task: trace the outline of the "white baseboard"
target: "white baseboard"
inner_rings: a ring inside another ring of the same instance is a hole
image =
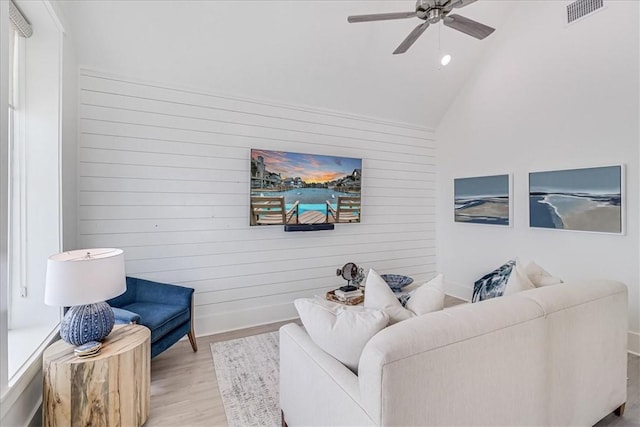
[[[202,317],[196,318],[195,331],[197,336],[202,336],[209,335],[273,323],[281,321],[297,319],[298,315],[292,302],[280,304],[260,307],[238,311],[231,313],[225,312]]]
[[[466,286],[459,284],[451,282],[445,281],[445,293],[454,297],[467,301],[471,301],[473,290],[471,287]]]
[[[33,414],[30,418],[30,422],[28,423],[27,427],[41,427],[43,424],[42,403],[42,399],[40,399],[40,401],[39,405],[35,410]]]
[[[628,333],[628,352],[637,356],[640,356],[640,332],[630,331]]]

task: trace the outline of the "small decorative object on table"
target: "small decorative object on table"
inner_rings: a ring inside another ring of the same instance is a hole
[[[336,276],[340,276],[348,282],[348,285],[351,285],[351,281],[356,278],[358,271],[357,265],[351,262],[347,262],[343,267],[336,270]]]
[[[326,296],[327,300],[328,300],[348,305],[357,305],[363,302],[364,298],[364,292],[358,287],[364,277],[364,270],[351,262],[336,270],[336,275],[344,278],[349,283],[345,286],[343,286],[338,289],[328,292]]]
[[[90,341],[90,342],[83,344],[79,346],[74,349],[74,354],[81,358],[86,358],[95,356],[99,354],[102,347],[102,343],[95,341]]]
[[[357,273],[355,278],[351,281],[352,285],[357,286],[364,288],[363,282],[366,277],[365,270],[362,266],[358,266],[357,269]]]
[[[336,275],[342,277],[348,281],[348,285],[359,287],[362,282],[365,278],[364,268],[356,265],[350,261],[341,268],[337,269]]]
[[[394,292],[398,292],[402,290],[402,288],[412,283],[413,281],[412,277],[402,275],[392,274],[383,274],[379,276],[390,286],[390,287]]]

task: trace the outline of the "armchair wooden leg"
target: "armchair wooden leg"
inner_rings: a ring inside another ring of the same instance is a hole
[[[195,316],[194,307],[194,300],[192,296],[191,303],[191,309],[190,313],[191,317],[190,324],[190,330],[188,333],[188,338],[192,347],[193,351],[196,352],[198,351],[198,347],[197,345],[196,338],[194,330],[194,314]]]
[[[284,413],[281,409],[281,427],[288,427],[288,426],[285,420],[284,415]]]
[[[615,415],[619,416],[623,416],[625,410],[626,402],[621,405],[614,411]]]
[[[192,347],[193,351],[197,353],[198,349],[195,335],[193,331],[190,331],[188,334],[188,338]]]

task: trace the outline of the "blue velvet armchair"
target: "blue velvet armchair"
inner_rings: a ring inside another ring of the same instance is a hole
[[[195,353],[198,350],[193,325],[193,289],[181,286],[160,283],[131,277],[126,277],[127,291],[115,298],[106,301],[113,308],[116,323],[137,323],[149,328],[151,332],[151,358],[155,357],[174,344],[186,334]]]

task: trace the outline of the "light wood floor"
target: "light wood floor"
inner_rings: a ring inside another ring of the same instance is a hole
[[[277,330],[281,326],[289,322],[278,323],[209,336],[198,337],[199,352],[193,353],[187,340],[179,342],[171,348],[152,360],[151,369],[151,406],[150,417],[144,426],[226,426],[227,422],[221,398],[219,394],[210,348],[211,343],[249,336]],[[624,417],[609,415],[599,422],[596,426],[640,426],[640,357],[629,355],[628,363],[628,398]],[[455,298],[447,296],[444,305],[448,307],[464,302]]]
[[[229,340],[274,331],[290,321],[289,321],[197,338],[198,352],[194,353],[188,341],[183,339],[151,361],[151,406],[150,415],[144,426],[155,426],[227,426],[227,421],[218,388],[210,347],[211,343]]]

